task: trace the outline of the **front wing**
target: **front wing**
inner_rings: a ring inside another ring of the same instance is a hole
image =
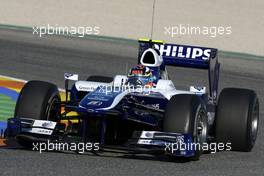
[[[192,147],[193,142],[192,135],[188,134],[173,133],[157,131],[135,131],[131,139],[128,139],[128,142],[121,146],[116,146],[100,145],[100,150],[103,151],[106,149],[112,149],[132,151],[135,153],[145,153],[149,154],[148,150],[166,154],[174,156],[191,157],[195,155],[195,148]],[[78,138],[74,141],[72,137],[70,141],[68,141],[68,136],[60,132],[61,130],[59,123],[43,120],[38,120],[19,118],[11,118],[8,120],[7,131],[7,137],[14,137],[33,142],[66,142],[88,142],[85,135],[82,139]]]

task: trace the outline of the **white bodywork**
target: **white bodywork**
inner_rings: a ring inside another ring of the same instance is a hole
[[[127,76],[125,75],[116,75],[113,82],[109,83],[98,82],[88,81],[77,81],[75,84],[76,89],[79,91],[84,91],[89,92],[93,91],[97,88],[101,86],[103,87],[105,86],[114,87],[112,86],[118,87],[125,86],[125,81],[127,80]],[[171,80],[164,80],[160,79],[157,83],[156,87],[149,88],[145,88],[144,90],[145,92],[149,91],[158,92],[168,99],[170,99],[173,95],[180,94],[193,94],[197,93],[195,91],[191,91],[177,90]],[[143,89],[134,89],[135,92],[138,92]],[[126,92],[129,93],[129,91]],[[190,86],[193,87],[195,86]],[[123,89],[126,90],[128,89]],[[205,90],[204,88],[203,91]],[[198,92],[201,93],[203,92]]]
[[[163,59],[162,56],[158,55],[158,54],[154,49],[150,48],[146,50],[145,50],[142,55],[140,59],[140,64],[141,64],[148,67],[158,67],[163,63]],[[144,61],[144,57],[145,58],[147,54],[152,54],[154,62],[152,63],[148,63]]]
[[[101,86],[108,86],[112,84],[99,82],[87,81],[77,81],[75,84],[76,89],[79,91],[89,92],[93,91],[97,88]]]
[[[117,95],[111,105],[100,110],[108,110],[114,108],[124,97],[130,93],[143,93],[144,96],[148,96],[149,93],[153,92],[157,92],[161,94],[167,99],[169,100],[173,95],[182,94],[196,94],[196,92],[180,90],[177,90],[171,80],[161,80],[163,79],[159,80],[156,86],[156,87],[141,89],[138,88],[131,91],[131,89],[117,89],[120,90],[124,90],[119,94]],[[77,90],[80,91],[85,91],[89,92],[94,90],[100,86],[107,86],[114,87],[112,86],[118,87],[125,86],[124,84],[126,79],[127,79],[126,75],[119,75],[115,76],[114,81],[110,83],[105,83],[86,81],[77,81],[75,84]],[[110,89],[113,90],[115,89]]]
[[[89,92],[93,91],[100,86],[104,87],[108,86],[112,89],[109,90],[116,90],[111,88],[116,87],[120,88],[117,90],[122,90],[122,92],[118,94],[112,102],[112,104],[108,107],[102,108],[106,110],[110,109],[116,106],[123,98],[124,97],[130,93],[142,93],[143,96],[147,96],[148,94],[155,93],[159,92],[158,93],[162,94],[165,98],[169,100],[173,95],[182,94],[197,94],[201,95],[206,93],[206,88],[204,87],[200,88],[193,86],[190,87],[190,91],[177,90],[174,85],[172,81],[168,79],[168,75],[166,70],[160,70],[161,72],[161,78],[157,83],[155,87],[146,88],[142,88],[130,89],[123,88],[123,86],[126,87],[127,77],[126,75],[116,75],[114,78],[113,82],[109,83],[94,82],[88,81],[77,81],[75,84],[76,89],[79,91],[85,91]],[[150,48],[146,50],[145,50],[142,55],[140,59],[140,64],[141,64],[148,67],[160,67],[163,62],[163,58],[159,55],[155,49]]]

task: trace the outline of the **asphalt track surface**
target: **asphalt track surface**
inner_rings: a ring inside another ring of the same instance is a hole
[[[135,155],[135,156],[119,154],[107,153],[100,156],[96,156],[92,154],[71,154],[51,152],[40,153],[21,149],[0,149],[0,175],[35,175],[108,175],[191,175],[264,175],[264,118],[264,93],[263,89],[264,85],[264,61],[258,60],[242,60],[238,58],[225,58],[219,58],[222,65],[220,84],[220,90],[224,87],[243,87],[253,89],[257,92],[260,100],[260,121],[257,141],[253,151],[249,153],[233,152],[221,152],[214,154],[204,154],[199,161],[195,162],[170,161],[163,157],[156,157],[145,155]],[[32,35],[32,33],[20,31],[2,29],[0,32],[0,74],[28,80],[35,79],[49,81],[57,84],[63,88],[63,76],[64,72],[76,73],[80,74],[83,79],[90,75],[112,75],[126,73],[127,68],[136,64],[137,50],[137,44],[132,42],[120,41],[114,41],[106,39],[87,39],[64,37],[52,36],[41,38]],[[204,70],[186,69],[169,67],[169,73],[171,78],[175,83],[176,87],[181,88],[187,88],[190,84],[197,85],[207,83],[207,74]]]

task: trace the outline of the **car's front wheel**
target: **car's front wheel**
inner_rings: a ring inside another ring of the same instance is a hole
[[[175,95],[169,100],[166,108],[164,120],[163,125],[163,129],[165,132],[169,132],[187,134],[191,134],[193,138],[193,142],[197,147],[195,151],[195,155],[190,159],[194,160],[198,160],[203,151],[202,149],[202,145],[207,142],[207,115],[205,106],[202,101],[197,95],[183,94]]]
[[[255,92],[251,90],[247,89],[231,88],[226,88],[222,90],[222,91],[219,97],[217,110],[216,117],[216,139],[218,143],[230,143],[232,150],[237,151],[251,151],[255,143],[257,136],[259,116],[259,103],[258,98]]]
[[[61,109],[60,108],[60,102],[61,100],[59,92],[57,86],[53,84],[47,82],[41,81],[30,81],[25,84],[20,93],[16,104],[14,116],[20,118],[29,118],[39,120],[49,120],[56,121],[56,120],[60,114]]]

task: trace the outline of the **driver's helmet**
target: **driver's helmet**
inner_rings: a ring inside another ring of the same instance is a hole
[[[140,87],[138,86],[147,87],[145,86],[152,87],[156,85],[156,83],[157,79],[155,75],[152,70],[148,67],[142,65],[138,65],[130,69],[129,74],[128,72],[128,77],[127,84],[131,86]]]

